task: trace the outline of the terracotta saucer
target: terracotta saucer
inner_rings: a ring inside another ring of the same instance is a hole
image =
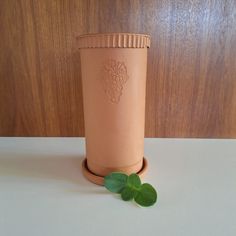
[[[104,177],[102,176],[97,175],[91,172],[88,168],[87,163],[87,159],[85,158],[82,163],[82,171],[84,176],[90,181],[98,185],[104,185]],[[148,167],[148,163],[146,159],[147,158],[143,158],[143,166],[141,170],[137,173],[141,179],[143,178],[146,172]]]

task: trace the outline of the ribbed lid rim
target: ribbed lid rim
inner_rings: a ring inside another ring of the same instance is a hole
[[[99,33],[97,34],[88,34],[80,35],[78,38],[79,49],[86,48],[149,48],[150,46],[150,36],[145,34],[127,33]]]

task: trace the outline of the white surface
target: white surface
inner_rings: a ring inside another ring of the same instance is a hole
[[[0,236],[76,236],[103,235],[188,236],[194,235],[199,236],[236,236],[236,140],[152,139],[145,139],[145,154],[150,164],[148,174],[145,180],[151,183],[158,189],[159,195],[158,203],[150,208],[137,207],[133,202],[124,202],[116,195],[111,194],[102,187],[92,184],[83,178],[80,168],[81,162],[84,155],[84,139],[74,138],[0,138]]]

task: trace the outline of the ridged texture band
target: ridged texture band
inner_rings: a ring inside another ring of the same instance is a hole
[[[88,34],[79,36],[78,39],[79,48],[149,48],[150,46],[150,36],[148,35],[143,34],[123,33],[108,33],[106,34]]]

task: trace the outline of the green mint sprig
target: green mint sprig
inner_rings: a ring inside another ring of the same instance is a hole
[[[123,173],[118,172],[114,172],[107,175],[104,179],[104,184],[105,186],[110,192],[117,193],[121,194],[121,198],[125,201],[129,201],[133,199],[135,200],[135,202],[142,206],[146,207],[151,206],[155,204],[157,200],[157,193],[156,191],[150,184],[146,183],[142,184],[140,179],[138,175],[136,174],[127,175]]]

